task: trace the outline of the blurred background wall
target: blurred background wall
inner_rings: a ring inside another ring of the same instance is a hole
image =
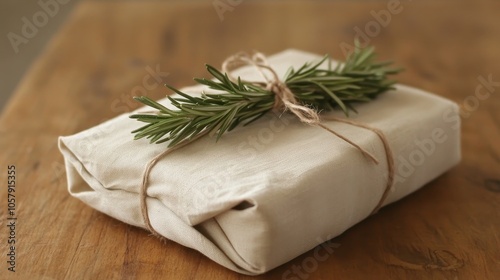
[[[2,37],[0,45],[0,112],[19,83],[25,72],[40,53],[43,52],[44,48],[51,37],[58,29],[64,21],[74,6],[80,0],[36,0],[30,1],[8,0],[2,0],[0,7],[0,33]]]

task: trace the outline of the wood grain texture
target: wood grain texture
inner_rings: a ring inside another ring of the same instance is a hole
[[[225,269],[197,252],[172,242],[163,243],[148,235],[146,231],[122,223],[92,209],[67,193],[63,159],[57,148],[57,136],[72,134],[91,127],[122,113],[139,107],[129,99],[143,92],[157,100],[168,92],[148,75],[158,69],[164,81],[178,87],[192,84],[192,77],[206,77],[203,63],[218,65],[227,56],[241,50],[259,50],[269,55],[290,47],[343,58],[340,42],[352,42],[356,26],[363,30],[374,18],[371,12],[387,9],[387,1],[245,1],[224,14],[221,22],[211,1],[135,2],[117,2],[85,1],[79,5],[24,78],[0,118],[0,162],[1,254],[0,279],[15,277],[6,269],[6,197],[7,165],[17,165],[18,250],[17,279],[252,279]],[[324,261],[314,261],[314,252],[310,251],[266,274],[253,279],[371,279],[496,279],[500,274],[500,99],[500,3],[496,1],[444,1],[401,1],[402,12],[392,15],[390,22],[375,35],[368,38],[383,59],[392,59],[407,70],[399,76],[400,82],[436,93],[459,103],[463,108],[462,144],[463,160],[459,165],[412,195],[383,209],[377,214],[360,223],[332,241],[341,245]],[[479,90],[482,101],[474,97],[481,81],[481,77],[493,80],[494,84]]]

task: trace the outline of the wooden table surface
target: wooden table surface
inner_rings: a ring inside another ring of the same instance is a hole
[[[221,7],[218,14],[213,4],[230,2],[221,1],[147,1],[85,1],[80,3],[25,76],[0,117],[0,171],[1,241],[1,278],[40,279],[252,279],[228,270],[195,251],[171,242],[164,244],[141,229],[129,226],[92,209],[68,194],[63,159],[57,148],[57,136],[77,133],[139,106],[130,97],[145,94],[158,100],[168,92],[160,84],[162,80],[178,87],[192,84],[191,77],[206,77],[204,63],[218,65],[227,56],[241,50],[259,50],[269,55],[290,47],[343,58],[341,43],[351,43],[356,33],[363,32],[360,39],[375,45],[382,59],[392,59],[407,70],[398,77],[400,82],[435,93],[455,101],[462,106],[462,142],[463,160],[459,165],[410,196],[389,206],[333,240],[342,245],[313,271],[289,279],[388,279],[499,279],[500,269],[500,1],[402,1],[381,24],[375,22],[380,10],[389,11],[388,4],[395,1],[230,1],[234,6]],[[9,165],[16,165],[16,273],[7,270],[7,170]],[[311,251],[255,279],[278,279],[313,255]]]

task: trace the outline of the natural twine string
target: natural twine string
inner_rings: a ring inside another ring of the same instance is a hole
[[[160,159],[177,150],[191,143],[192,143],[206,135],[209,132],[205,130],[194,137],[190,139],[186,139],[180,142],[177,145],[166,150],[156,156],[146,164],[146,168],[143,172],[142,178],[142,182],[139,194],[140,196],[140,205],[143,218],[147,229],[156,237],[163,239],[163,236],[156,231],[152,226],[149,217],[146,199],[147,199],[147,188],[149,179],[149,175],[151,170],[156,164]]]
[[[340,122],[367,129],[373,131],[380,139],[383,144],[386,156],[387,167],[388,171],[388,175],[386,187],[378,203],[372,211],[371,214],[372,215],[378,212],[378,211],[383,205],[391,189],[394,179],[395,168],[392,150],[389,144],[387,139],[381,130],[367,125],[362,123],[360,123],[350,120],[340,118],[324,116],[323,119],[328,120]]]
[[[222,69],[234,83],[237,79],[233,76],[233,71],[238,67],[248,65],[254,66],[260,74],[265,79],[265,83],[246,81],[257,85],[265,86],[266,89],[275,94],[275,103],[273,107],[274,111],[288,110],[296,116],[302,122],[310,125],[319,127],[338,137],[353,146],[376,164],[380,162],[370,153],[344,136],[336,132],[322,124],[318,112],[313,109],[299,103],[295,96],[287,86],[280,80],[278,75],[273,68],[269,65],[265,56],[258,52],[251,56],[245,53],[239,53],[230,57],[223,62]],[[142,178],[142,182],[140,190],[140,205],[143,218],[147,229],[156,237],[163,239],[163,236],[152,227],[148,212],[147,203],[147,190],[149,174],[154,166],[160,159],[177,150],[187,145],[192,143],[206,135],[209,131],[204,131],[190,139],[185,139],[175,146],[166,150],[155,157],[147,163]],[[394,177],[394,163],[392,151],[389,145],[388,141],[383,132],[376,128],[350,120],[333,117],[322,117],[326,120],[341,122],[366,129],[376,133],[382,142],[385,150],[388,172],[387,184],[385,190],[371,214],[375,214],[382,206],[389,193],[393,183]],[[271,74],[271,78],[267,76],[265,71]]]

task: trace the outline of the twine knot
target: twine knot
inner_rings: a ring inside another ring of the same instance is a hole
[[[302,122],[310,125],[319,127],[343,140],[358,149],[363,155],[372,160],[376,165],[380,162],[370,153],[349,139],[326,126],[321,123],[321,120],[317,111],[305,105],[300,104],[296,97],[286,84],[280,80],[278,75],[274,69],[270,66],[266,58],[262,53],[257,52],[251,56],[245,53],[239,53],[230,57],[223,62],[222,67],[222,71],[226,73],[230,80],[236,83],[238,80],[233,75],[234,70],[238,67],[248,65],[254,66],[259,73],[264,78],[265,82],[249,81],[245,82],[260,86],[271,92],[275,95],[275,100],[273,108],[274,111],[287,110],[294,114]],[[160,159],[177,150],[207,135],[207,131],[203,131],[193,138],[183,140],[177,145],[168,149],[154,157],[151,161],[148,162],[143,173],[142,182],[140,190],[140,200],[141,212],[147,229],[156,237],[163,239],[163,236],[156,231],[151,224],[149,217],[146,200],[149,177],[151,170]],[[383,144],[386,156],[388,171],[387,185],[379,201],[373,210],[371,214],[375,213],[381,208],[391,189],[394,178],[394,162],[392,152],[388,142],[383,132],[376,128],[350,120],[333,117],[324,117],[324,119],[340,122],[370,130],[377,134]]]
[[[301,122],[312,125],[316,125],[321,122],[318,112],[315,110],[299,103],[295,96],[285,83],[282,82],[274,69],[269,64],[266,58],[262,53],[258,52],[255,53],[251,56],[246,53],[241,52],[226,59],[222,65],[222,71],[226,73],[231,81],[236,82],[238,81],[233,75],[234,69],[241,66],[248,65],[252,65],[258,71],[265,81],[264,85],[265,89],[275,94],[275,100],[273,108],[274,111],[284,110],[288,110],[300,119]],[[262,82],[257,82],[245,81],[253,84],[262,85]],[[266,72],[271,74],[270,78],[266,73]]]

